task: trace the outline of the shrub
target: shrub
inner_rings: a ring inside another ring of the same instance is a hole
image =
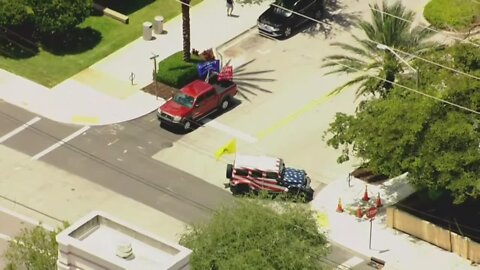
[[[434,26],[441,29],[452,30],[457,30],[461,31],[466,30],[475,23],[480,21],[480,4],[470,0],[432,0],[425,6],[424,13],[424,17]]]
[[[175,88],[180,88],[192,81],[199,78],[198,77],[196,65],[205,61],[200,58],[200,57],[193,54],[191,56],[191,62],[183,62],[183,50],[168,57],[161,61],[158,65],[157,79],[158,81]]]

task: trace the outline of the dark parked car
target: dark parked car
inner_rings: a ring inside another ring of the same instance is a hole
[[[324,0],[278,0],[273,4],[263,13],[259,17],[257,25],[260,33],[275,37],[289,37],[292,33],[292,31],[308,21],[312,21],[305,17],[312,17],[319,20],[323,15],[324,11]],[[300,14],[305,16],[298,15]]]

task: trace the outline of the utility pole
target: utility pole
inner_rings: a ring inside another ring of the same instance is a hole
[[[152,53],[152,57],[150,57],[150,60],[153,60],[154,66],[152,77],[152,79],[155,84],[155,93],[157,100],[158,98],[158,86],[156,78],[157,72],[157,58],[160,56],[157,54]]]

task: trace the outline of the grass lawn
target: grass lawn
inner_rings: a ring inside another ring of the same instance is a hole
[[[424,10],[424,17],[434,26],[441,29],[463,31],[467,30],[475,23],[480,23],[480,1],[476,0],[431,0],[426,6]]]
[[[118,6],[109,6],[113,9],[123,13],[129,15],[130,21],[127,25],[105,16],[91,16],[83,23],[79,27],[84,36],[82,40],[87,40],[91,49],[79,49],[68,52],[60,52],[53,53],[41,50],[32,57],[10,58],[0,55],[0,68],[30,79],[48,87],[52,87],[91,65],[134,40],[141,36],[141,24],[145,21],[149,21],[153,22],[153,18],[158,15],[163,16],[166,21],[181,13],[181,8],[179,3],[174,0],[142,0],[118,1],[116,0],[108,2]],[[202,0],[192,0],[192,4],[197,4]]]

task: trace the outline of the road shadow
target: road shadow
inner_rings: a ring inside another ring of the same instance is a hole
[[[125,1],[121,1],[101,0],[94,1],[98,4],[116,11],[126,15],[129,15],[137,11],[154,2],[156,1],[154,0],[145,0]]]
[[[84,52],[89,50],[95,47],[102,39],[102,34],[98,31],[90,27],[82,28],[77,27],[67,33],[59,34],[54,36],[50,36],[42,41],[42,48],[47,51],[55,55],[61,55],[76,54]]]
[[[252,59],[236,67],[233,67],[233,81],[236,83],[238,91],[238,95],[246,101],[251,101],[249,96],[258,96],[257,92],[272,93],[270,89],[263,88],[256,83],[260,82],[272,82],[276,79],[269,78],[265,78],[264,74],[273,72],[276,70],[261,70],[247,71],[246,69],[249,65],[255,61],[255,59]],[[231,62],[230,58],[223,66],[228,66]]]
[[[314,37],[323,34],[325,39],[331,39],[335,37],[334,29],[339,28],[344,31],[349,30],[357,25],[360,20],[361,12],[348,13],[344,12],[345,6],[339,1],[331,0],[327,2],[324,15],[320,18],[321,23],[313,22],[309,22],[303,27],[302,32],[308,35]]]
[[[8,58],[17,59],[26,59],[34,56],[39,53],[39,47],[35,42],[28,39],[24,37],[18,33],[4,27],[0,27],[0,55]]]

